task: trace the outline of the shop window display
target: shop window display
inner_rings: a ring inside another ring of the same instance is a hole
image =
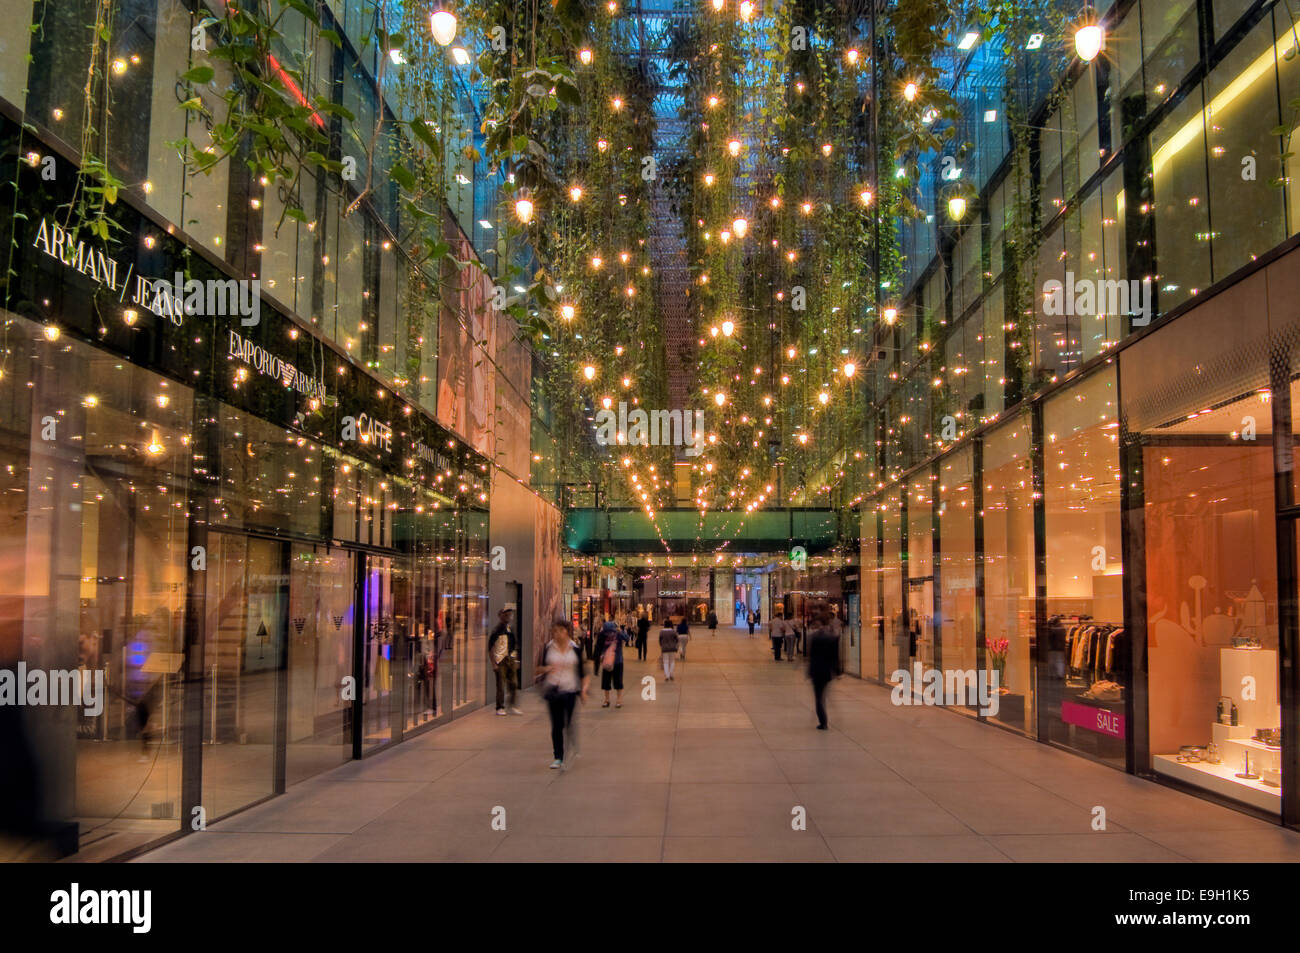
[[[12,669],[20,659],[32,670],[67,672],[87,690],[98,690],[99,704],[25,707],[8,721],[40,755],[46,823],[75,824],[82,845],[111,835],[126,848],[177,830],[180,824],[180,747],[184,710],[181,677],[192,391],[63,336],[48,337],[38,325],[8,314],[4,325],[9,354],[0,384],[0,440],[5,448],[0,473],[0,527],[6,555],[0,575],[0,668]]]
[[[1124,626],[1118,403],[1116,368],[1109,366],[1047,401],[1044,407],[1045,523],[1047,590],[1043,703],[1050,739],[1123,767],[1126,758],[1129,637]]]
[[[985,667],[990,673],[998,673],[1001,697],[996,720],[1032,735],[1036,732],[1035,698],[1036,676],[1031,663],[1036,621],[1033,486],[1030,419],[1023,413],[991,431],[984,439],[983,482],[985,605]]]
[[[909,619],[903,602],[904,570],[902,535],[903,524],[900,495],[897,490],[886,496],[882,504],[882,523],[883,555],[880,576],[883,591],[884,627],[884,670],[887,682],[894,682],[893,672],[899,669],[910,672],[912,656]]]
[[[976,641],[976,614],[975,485],[973,473],[973,451],[969,446],[943,459],[939,465],[937,506],[940,529],[940,554],[937,560],[939,577],[941,614],[940,643],[942,666],[947,671],[973,671],[977,669]]]
[[[1268,385],[1268,338],[1260,278],[1235,285],[1223,300],[1185,315],[1176,341],[1165,330],[1140,342],[1122,356],[1125,430],[1140,450],[1146,587],[1150,766],[1156,773],[1271,812],[1281,810],[1278,598],[1271,395]],[[1196,387],[1152,371],[1157,349],[1166,368],[1197,367]],[[1217,333],[1225,309],[1239,317],[1229,349]]]

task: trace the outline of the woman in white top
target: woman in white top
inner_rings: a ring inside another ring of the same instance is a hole
[[[575,705],[579,697],[585,702],[589,678],[585,670],[581,653],[571,637],[571,625],[566,619],[554,621],[551,641],[544,647],[538,673],[543,683],[543,695],[547,703],[550,716],[554,760],[549,767],[556,769],[565,767],[565,739],[570,736]]]

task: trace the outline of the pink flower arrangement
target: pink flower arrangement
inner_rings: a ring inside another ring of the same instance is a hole
[[[1007,655],[1009,648],[1009,640],[1005,638],[1000,639],[986,640],[986,651],[993,666],[1000,670],[1005,666]]]

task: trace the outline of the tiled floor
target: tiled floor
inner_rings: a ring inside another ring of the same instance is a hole
[[[716,637],[698,631],[673,683],[657,678],[654,700],[642,700],[641,677],[662,674],[652,662],[627,661],[625,708],[601,709],[598,691],[579,715],[580,755],[567,772],[550,771],[549,727],[541,700],[531,691],[522,697],[526,716],[496,717],[490,707],[363,762],[349,764],[293,787],[286,795],[146,855],[144,861],[1172,861],[1300,861],[1300,835],[991,727],[971,723],[955,713],[891,705],[888,690],[847,677],[831,685],[831,732],[814,731],[811,691],[800,664],[774,663],[764,640],[747,638],[743,630],[720,630]],[[1106,808],[1106,831],[1091,830],[1095,806]],[[492,826],[504,809],[504,831]]]

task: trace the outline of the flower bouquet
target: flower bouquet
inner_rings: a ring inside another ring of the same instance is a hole
[[[1009,640],[1005,638],[987,640],[986,648],[989,670],[997,673],[997,684],[1001,695],[1009,692],[1006,686],[1005,672],[1009,647]]]

